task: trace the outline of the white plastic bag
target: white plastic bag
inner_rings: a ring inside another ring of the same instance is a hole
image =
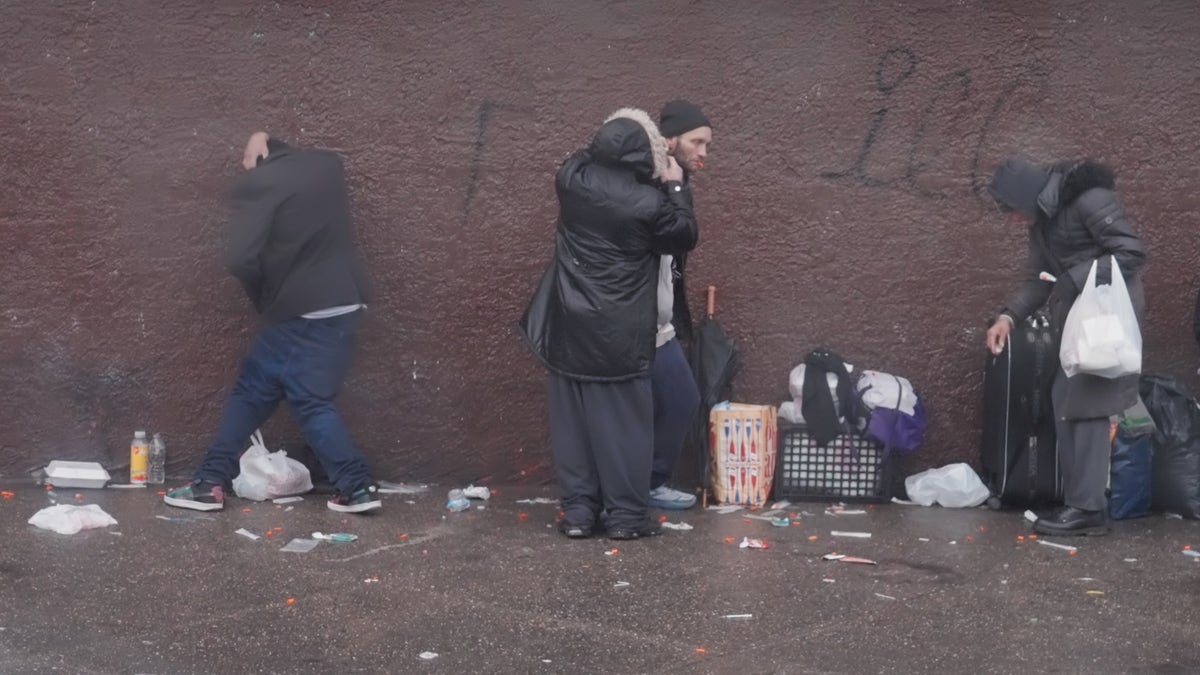
[[[1068,377],[1083,373],[1109,378],[1116,378],[1141,372],[1142,358],[1142,339],[1135,312],[1122,274],[1116,261],[1112,257],[1112,281],[1110,285],[1097,287],[1096,282],[1097,262],[1093,262],[1084,288],[1074,303],[1065,322],[1060,352],[1062,367]]]
[[[313,488],[309,471],[302,463],[287,457],[286,451],[269,452],[264,444],[260,430],[255,432],[251,438],[251,446],[240,458],[240,473],[232,482],[235,493],[242,498],[259,501],[308,492]]]
[[[114,518],[102,510],[99,505],[91,504],[84,506],[62,504],[44,508],[36,513],[29,519],[28,523],[42,529],[51,530],[60,534],[72,535],[84,529],[100,528],[118,524]]]
[[[930,506],[937,503],[950,508],[962,508],[978,506],[986,501],[990,495],[989,490],[970,466],[964,463],[957,463],[915,474],[906,479],[905,486],[910,500],[924,506]]]

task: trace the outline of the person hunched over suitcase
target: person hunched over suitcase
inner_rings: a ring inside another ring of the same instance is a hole
[[[993,494],[989,506],[1036,507],[1061,502],[1062,494],[1061,474],[1056,448],[1055,424],[1050,399],[1051,386],[1059,365],[1057,345],[1048,319],[1039,312],[1015,328],[1001,354],[987,354],[984,375],[984,402],[981,459],[983,479]]]

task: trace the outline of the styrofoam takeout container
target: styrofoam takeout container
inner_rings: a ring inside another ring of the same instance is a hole
[[[46,481],[57,487],[92,488],[104,488],[111,478],[110,474],[98,463],[73,461],[53,460],[45,469]]]

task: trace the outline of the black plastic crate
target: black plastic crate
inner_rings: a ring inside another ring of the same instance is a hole
[[[778,427],[778,449],[773,491],[773,498],[819,501],[860,502],[885,502],[891,500],[892,472],[893,461],[885,452],[882,445],[870,439],[856,435],[841,435],[822,448],[807,434],[806,425],[781,422]]]

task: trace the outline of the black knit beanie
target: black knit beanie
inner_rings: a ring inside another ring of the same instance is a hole
[[[660,114],[660,130],[664,137],[669,138],[675,137],[701,127],[712,126],[708,119],[697,105],[684,100],[676,100],[668,103],[664,106]]]

